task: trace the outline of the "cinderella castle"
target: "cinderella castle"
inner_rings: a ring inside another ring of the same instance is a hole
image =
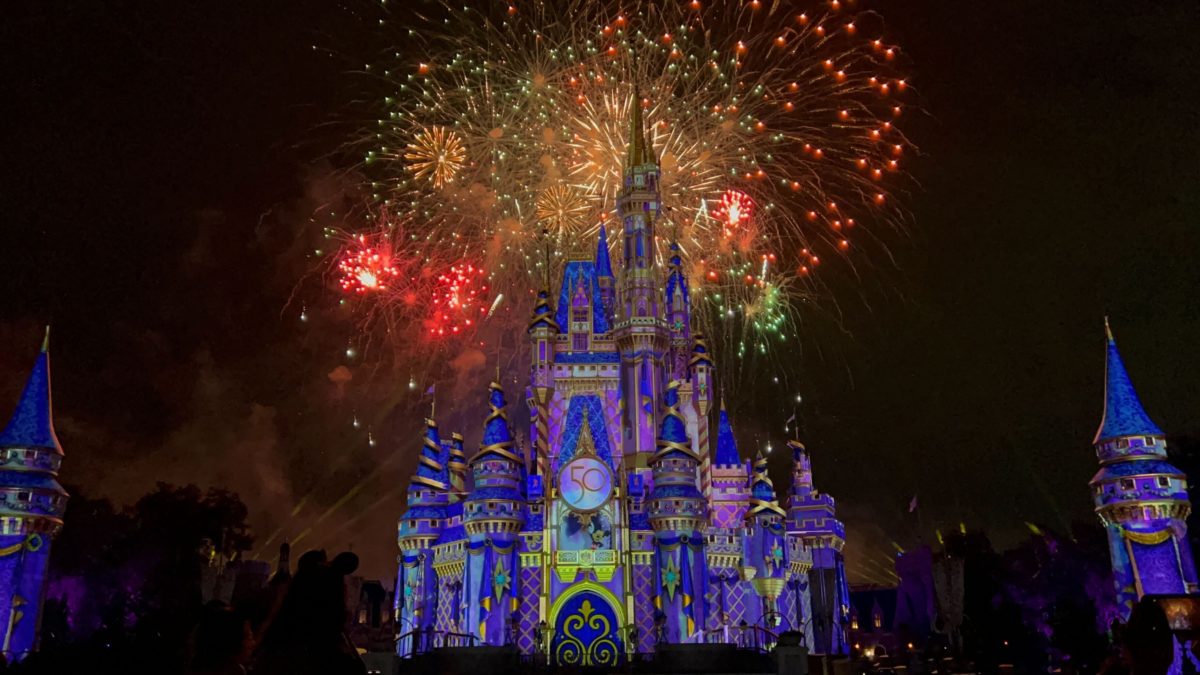
[[[594,255],[574,255],[565,263],[557,296],[542,288],[528,326],[531,360],[527,402],[531,411],[531,458],[515,443],[500,383],[490,384],[481,448],[468,460],[460,434],[441,435],[434,419],[426,420],[422,449],[398,530],[400,560],[395,607],[401,656],[420,652],[424,636],[459,636],[462,644],[513,647],[563,665],[615,665],[636,652],[651,652],[660,644],[770,640],[784,631],[799,631],[811,652],[834,654],[847,653],[848,591],[843,562],[844,525],[836,518],[834,498],[814,489],[809,453],[799,441],[789,443],[794,468],[786,507],[780,504],[761,453],[753,463],[742,458],[714,379],[713,354],[692,327],[688,280],[674,244],[665,270],[657,262],[655,229],[662,211],[659,163],[644,134],[639,107],[634,106],[623,184],[615,203],[622,232],[623,267],[615,276],[605,229],[601,227]]]

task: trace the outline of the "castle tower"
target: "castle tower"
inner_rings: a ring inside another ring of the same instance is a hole
[[[773,484],[768,475],[766,458],[759,451],[754,466],[754,474],[751,480],[749,506],[745,521],[749,531],[744,539],[745,550],[743,557],[745,568],[755,570],[750,582],[760,600],[760,624],[773,631],[780,622],[779,601],[783,594],[789,566],[785,547],[784,510],[779,506]]]
[[[465,479],[467,468],[466,457],[464,451],[464,438],[459,432],[451,432],[447,465],[449,477],[449,503],[456,503],[462,500],[465,493]]]
[[[511,616],[517,610],[518,536],[526,519],[521,489],[522,458],[513,450],[513,442],[506,415],[504,393],[499,383],[493,381],[489,387],[489,410],[480,449],[470,461],[474,487],[464,502],[463,525],[468,538],[464,590],[467,620],[465,628],[477,636],[482,644],[498,646],[506,644],[510,637],[508,627]]]
[[[612,268],[607,237],[607,231],[605,225],[600,225],[595,260],[596,274],[599,285],[602,305],[610,324],[616,319],[615,279]]]
[[[664,620],[664,639],[674,643],[698,641],[697,629],[704,627],[707,578],[704,530],[707,522],[707,504],[698,488],[699,457],[695,453],[687,436],[685,423],[678,410],[680,382],[674,381],[667,386],[663,402],[663,420],[658,440],[658,450],[650,461],[654,483],[648,507],[648,518],[655,535],[655,551],[657,594],[655,605]]]
[[[1186,518],[1191,513],[1185,474],[1168,461],[1164,434],[1145,412],[1127,373],[1106,319],[1106,373],[1104,414],[1093,443],[1101,467],[1090,482],[1096,511],[1107,531],[1119,606],[1126,619],[1137,599],[1146,594],[1197,593],[1197,576],[1186,532]]]
[[[695,445],[701,457],[701,491],[706,500],[710,500],[712,491],[712,456],[713,452],[710,429],[711,425],[711,404],[713,397],[713,362],[703,335],[695,332],[689,368],[691,382],[693,408],[696,412],[695,429]]]
[[[668,378],[676,380],[688,380],[690,374],[688,367],[691,344],[690,295],[687,279],[683,270],[679,245],[672,241],[671,248],[670,266],[665,286],[665,316],[669,332],[669,351],[666,363]]]
[[[51,543],[63,525],[62,519],[68,496],[56,479],[64,454],[53,428],[47,328],[47,335],[12,417],[0,435],[0,620],[4,629],[2,651],[8,662],[20,661],[37,649]]]
[[[555,339],[561,328],[555,319],[554,309],[550,306],[548,290],[544,288],[539,291],[528,331],[531,343],[531,364],[530,375],[532,396],[534,403],[532,411],[533,432],[537,474],[544,478],[548,473],[550,450],[549,423],[550,411],[549,406],[554,387]]]
[[[740,528],[744,522],[750,496],[748,468],[739,455],[731,423],[723,401],[718,416],[718,432],[714,463],[712,470],[712,505],[711,520],[713,527],[727,529]]]
[[[397,644],[398,653],[403,656],[412,653],[417,642],[412,634],[430,629],[436,623],[436,615],[438,583],[433,566],[434,560],[433,548],[441,533],[449,503],[447,470],[441,462],[441,444],[436,421],[427,418],[417,470],[410,481],[407,492],[407,509],[399,520],[398,541],[400,557],[395,596],[395,610],[398,634],[403,637]]]
[[[848,620],[849,592],[842,553],[845,540],[844,524],[836,518],[836,504],[832,496],[821,493],[813,487],[811,459],[804,445],[798,439],[787,442],[793,457],[793,471],[787,522],[788,538],[798,540],[799,548],[807,549],[811,552],[812,562],[808,572],[811,613],[811,637],[809,644],[814,653],[844,654],[849,652],[846,631]],[[789,546],[793,551],[798,547]]]
[[[621,378],[624,407],[621,420],[628,433],[623,440],[626,471],[645,467],[648,459],[655,451],[655,435],[659,419],[657,407],[658,393],[663,390],[664,372],[663,356],[668,348],[668,334],[658,306],[661,293],[657,275],[655,225],[662,207],[658,185],[660,170],[653,150],[647,142],[642,121],[641,96],[635,88],[631,112],[630,136],[622,187],[617,196],[617,213],[623,228],[624,266],[614,337],[623,356]]]

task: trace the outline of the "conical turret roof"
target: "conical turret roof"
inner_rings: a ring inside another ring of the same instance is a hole
[[[731,423],[723,401],[719,412],[717,445],[715,463],[721,466],[729,466],[740,465],[741,461]]]
[[[1106,440],[1123,436],[1146,435],[1163,435],[1162,431],[1149,417],[1142,405],[1129,377],[1106,319],[1106,361],[1105,404],[1104,415],[1093,442],[1098,443]]]
[[[7,425],[0,434],[0,448],[31,448],[46,449],[60,455],[64,454],[53,426],[49,359],[48,352],[49,328],[46,336],[15,410]]]

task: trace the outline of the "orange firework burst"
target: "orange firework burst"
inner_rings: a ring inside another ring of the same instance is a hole
[[[429,181],[436,188],[441,188],[454,181],[455,177],[462,168],[466,157],[465,149],[461,138],[457,133],[440,126],[434,126],[426,130],[419,131],[409,145],[404,157],[409,162],[414,175],[418,179]]]

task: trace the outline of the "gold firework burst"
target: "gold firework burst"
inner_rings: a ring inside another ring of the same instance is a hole
[[[571,186],[560,184],[544,189],[537,197],[535,205],[538,222],[543,227],[559,235],[575,232],[585,224],[592,205],[587,195]]]
[[[409,163],[416,178],[430,180],[436,189],[453,182],[465,162],[466,156],[465,147],[460,136],[453,131],[440,126],[433,126],[417,133],[413,142],[409,144],[404,157]]]

